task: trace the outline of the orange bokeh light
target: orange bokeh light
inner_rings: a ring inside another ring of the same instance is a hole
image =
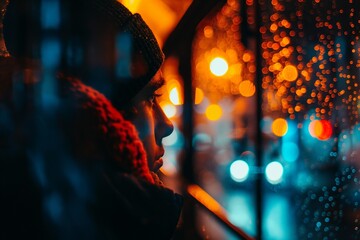
[[[290,81],[295,81],[298,77],[298,72],[296,67],[292,65],[289,65],[285,66],[281,73],[282,74],[282,78],[285,80]]]
[[[248,53],[244,53],[243,57],[243,61],[245,62],[249,62],[251,59],[251,55]]]
[[[327,120],[313,120],[309,125],[309,132],[311,136],[320,140],[327,140],[331,137],[332,133],[333,132],[331,123]]]
[[[254,95],[256,90],[256,88],[254,84],[250,81],[249,80],[245,80],[241,82],[239,86],[239,91],[242,96],[246,97],[250,97]]]
[[[197,88],[195,90],[195,104],[199,104],[203,101],[204,97],[204,92],[201,90],[203,89]]]
[[[286,120],[282,118],[278,118],[274,120],[272,124],[272,131],[276,136],[281,137],[285,135],[287,133],[288,129],[288,124]]]
[[[207,107],[205,114],[208,119],[212,121],[216,121],[220,119],[222,115],[222,108],[217,104],[212,104]]]

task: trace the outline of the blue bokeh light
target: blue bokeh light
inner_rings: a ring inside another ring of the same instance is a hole
[[[59,65],[61,54],[61,48],[60,43],[57,39],[47,38],[49,39],[44,39],[41,49],[41,56],[42,56],[41,60],[44,67],[50,69],[55,68]]]
[[[245,161],[241,160],[237,160],[233,162],[230,167],[230,175],[233,180],[237,182],[241,182],[245,181],[248,177],[250,168],[249,167],[249,166]]]
[[[297,160],[299,156],[299,148],[297,144],[293,142],[286,142],[282,144],[281,149],[281,154],[284,160],[288,162],[293,162]]]
[[[266,167],[265,172],[266,179],[267,179],[269,183],[273,184],[277,184],[281,182],[282,180],[283,175],[284,171],[283,165],[280,162],[276,161],[272,161],[274,162],[270,162]]]
[[[41,19],[43,28],[48,29],[55,29],[59,27],[60,23],[60,4],[59,0],[43,0],[41,3]]]

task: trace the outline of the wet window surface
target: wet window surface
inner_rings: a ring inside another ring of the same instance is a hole
[[[359,140],[359,4],[354,1],[258,1],[241,1],[229,0],[225,5],[210,14],[199,24],[193,46],[193,72],[195,97],[194,114],[195,121],[193,142],[195,149],[196,173],[202,186],[225,207],[231,220],[253,236],[257,235],[257,201],[261,201],[262,235],[264,239],[357,239],[359,235],[359,175],[358,170]],[[204,235],[215,239],[229,237],[213,222],[205,216],[198,223]],[[261,182],[261,197],[256,190],[258,177]],[[261,142],[256,132],[261,129]],[[257,158],[259,154],[261,159],[258,166]]]

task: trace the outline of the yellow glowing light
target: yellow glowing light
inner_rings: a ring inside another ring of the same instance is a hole
[[[288,45],[289,43],[290,45],[290,38],[289,37],[285,37],[281,40],[280,44],[283,48],[284,47]]]
[[[118,1],[120,2],[124,5],[133,13],[137,12],[139,8],[140,1],[132,0],[120,0],[122,1]]]
[[[160,101],[160,105],[163,110],[165,114],[168,118],[171,118],[175,116],[177,112],[176,107],[170,103],[166,101],[162,101],[161,103]]]
[[[210,71],[216,76],[221,76],[225,75],[228,70],[228,64],[226,60],[224,58],[216,57],[210,63]]]
[[[254,84],[250,81],[248,80],[244,80],[246,81],[242,81],[239,86],[239,91],[242,96],[246,97],[250,97],[254,95],[256,90],[256,88]]]
[[[277,64],[276,62],[273,66],[273,69],[279,71],[282,69],[282,64],[281,64],[277,62]]]
[[[180,95],[179,93],[179,89],[177,87],[173,87],[170,91],[169,96],[170,101],[175,105],[181,105]]]
[[[216,104],[212,104],[208,106],[206,110],[205,114],[208,119],[212,121],[216,121],[220,119],[222,115],[222,110],[220,106]]]
[[[204,93],[200,88],[196,88],[195,91],[195,104],[199,104],[203,101],[204,97]]]
[[[272,124],[272,131],[276,136],[281,137],[285,135],[287,133],[288,129],[288,125],[286,120],[282,118],[278,118],[274,120]]]
[[[298,72],[296,67],[292,65],[287,65],[287,67],[286,65],[282,71],[282,76],[284,80],[291,81],[295,81],[298,77]]]

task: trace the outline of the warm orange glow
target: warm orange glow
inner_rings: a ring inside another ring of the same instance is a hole
[[[204,28],[204,36],[207,38],[212,38],[214,34],[214,31],[212,27],[211,26],[207,26],[205,27]]]
[[[281,73],[282,74],[282,78],[285,80],[290,81],[295,81],[298,77],[298,72],[296,67],[292,65],[289,65],[285,66]]]
[[[168,118],[171,118],[175,116],[177,112],[176,107],[169,102],[165,101],[163,101],[159,104],[163,110],[165,114]]]
[[[205,112],[206,117],[210,120],[212,121],[216,121],[220,119],[222,115],[222,108],[217,104],[212,104],[208,106]]]
[[[251,55],[248,53],[244,53],[243,57],[243,61],[245,62],[249,62],[251,59]]]
[[[199,186],[194,184],[188,186],[187,190],[190,195],[191,196],[196,199],[203,205],[207,208],[209,209],[216,214],[220,216],[224,215],[225,217],[225,211],[221,205],[205,191]]]
[[[170,102],[174,105],[179,105],[183,104],[182,88],[180,83],[179,82],[176,77],[172,76],[172,79],[167,81],[166,85],[167,91],[169,94],[169,98]]]
[[[287,46],[290,42],[290,38],[289,37],[285,37],[281,40],[280,45],[283,47]]]
[[[158,41],[160,46],[162,46],[163,42],[174,28],[178,21],[178,13],[171,11],[166,3],[160,0],[144,1],[146,0],[117,0],[122,3],[133,13],[140,13],[145,22],[149,25]]]
[[[195,104],[199,104],[203,101],[204,97],[204,93],[200,88],[196,88],[195,91]]]
[[[316,138],[321,135],[323,131],[323,127],[320,121],[321,120],[316,120],[312,121],[309,125],[309,132],[312,137]]]
[[[134,0],[121,0],[120,2],[124,5],[133,13],[138,12],[140,1]]]
[[[277,25],[273,23],[270,27],[270,31],[273,32],[275,32],[278,28],[278,26]]]
[[[333,132],[331,123],[327,120],[321,120],[322,125],[323,127],[323,131],[321,135],[319,137],[320,140],[327,140],[331,137]]]
[[[273,70],[280,71],[282,69],[282,65],[281,64],[277,62],[277,64],[276,62],[273,66],[272,64]]]
[[[250,81],[248,80],[244,80],[246,81],[242,81],[239,86],[239,91],[242,96],[246,97],[250,97],[254,95],[256,90],[256,88],[254,84]]]
[[[282,118],[278,118],[274,120],[272,124],[272,131],[276,136],[281,137],[285,135],[287,133],[288,129],[288,125],[286,120]]]
[[[311,136],[320,140],[327,140],[331,137],[332,133],[332,128],[331,123],[327,120],[313,120],[309,125],[309,132]]]
[[[215,57],[210,63],[210,71],[216,76],[221,76],[225,75],[228,70],[228,64],[226,60],[225,59],[220,57]]]

